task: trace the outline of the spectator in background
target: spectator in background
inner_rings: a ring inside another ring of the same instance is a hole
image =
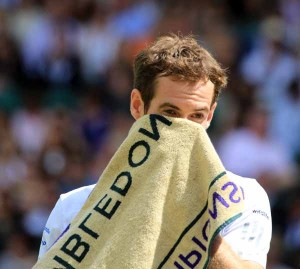
[[[30,239],[23,233],[19,233],[11,236],[9,240],[7,249],[0,257],[0,268],[11,269],[31,269],[34,264],[35,258],[32,254],[30,247]]]
[[[102,146],[100,151],[96,152],[90,159],[90,162],[86,165],[88,165],[88,180],[85,184],[94,184],[99,178],[99,174],[102,174],[104,170],[115,153],[128,134],[128,131],[133,124],[133,120],[127,116],[127,114],[121,112],[110,115],[110,122],[109,131],[102,142]]]
[[[13,39],[9,35],[6,31],[2,33],[0,29],[0,107],[4,112],[9,114],[14,113],[16,109],[20,107],[21,103],[20,96],[17,85],[17,81],[21,80],[22,78],[21,64],[18,51],[15,43]]]
[[[291,82],[297,74],[297,63],[290,51],[286,49],[284,41],[285,30],[282,18],[278,16],[271,16],[264,19],[261,24],[260,31],[253,48],[248,55],[247,54],[241,63],[241,72],[243,77],[247,83],[256,87],[257,89],[257,96],[266,103],[267,107],[278,107],[278,101],[282,98]]]
[[[300,134],[300,117],[297,115],[300,115],[300,77],[296,78],[292,81],[291,81],[289,86],[286,91],[282,96],[277,102],[277,106],[272,108],[270,115],[271,124],[270,129],[271,134],[273,138],[279,142],[287,148],[288,152],[293,159],[300,161],[300,140],[298,135],[295,134]],[[300,69],[299,72],[300,75]]]
[[[27,158],[31,160],[37,158],[37,157],[45,142],[46,135],[48,130],[48,126],[45,113],[42,110],[40,106],[41,105],[38,96],[41,93],[34,90],[25,97],[26,106],[22,109],[15,113],[11,119],[11,128],[13,137],[15,140],[23,155]]]
[[[279,9],[282,15],[282,19],[284,20],[286,33],[286,42],[285,42],[288,47],[293,50],[299,46],[300,44],[300,15],[299,17],[300,11],[300,1],[298,0],[280,0],[279,3]]]
[[[269,254],[268,255],[268,262],[267,269],[292,269],[292,267],[287,266],[282,263],[281,262],[281,261],[283,257],[283,250],[282,239],[280,235],[280,234],[275,232],[272,237]]]
[[[125,1],[116,1],[114,6],[115,10],[110,19],[108,27],[110,31],[115,33],[123,40],[127,40],[133,41],[138,38],[146,35],[153,30],[157,22],[161,16],[159,7],[157,2],[152,0],[144,0],[140,1],[130,0]]]
[[[48,130],[43,147],[38,158],[39,169],[40,169],[45,180],[51,181],[55,181],[60,192],[64,190],[72,189],[81,184],[83,184],[86,173],[85,163],[89,161],[89,157],[88,153],[93,154],[86,146],[86,143],[82,134],[80,119],[77,114],[75,120],[73,113],[69,110],[60,108],[60,109],[52,110],[48,115]]]
[[[111,66],[112,62],[116,60],[121,39],[114,31],[110,31],[108,25],[108,21],[110,13],[103,5],[103,3],[97,3],[92,15],[89,19],[88,23],[81,25],[78,35],[77,49],[81,64],[81,71],[83,79],[88,83],[102,83],[105,81],[108,68]]]
[[[285,235],[285,243],[286,247],[290,250],[300,250],[300,195],[299,191],[296,197],[295,196],[291,204],[291,206],[288,211],[288,218],[286,230]],[[300,263],[300,258],[299,261]]]
[[[114,62],[110,69],[109,68],[109,73],[107,77],[107,85],[110,90],[107,95],[110,100],[110,102],[115,109],[114,110],[115,112],[124,113],[127,115],[129,115],[128,105],[127,105],[130,95],[128,90],[131,86],[133,82],[131,77],[132,73],[131,67],[128,62],[120,57],[121,63]]]
[[[0,113],[0,190],[8,190],[13,187],[17,182],[22,181],[25,177],[27,170],[27,165],[20,155],[17,147],[12,138],[8,117],[4,113]]]
[[[111,121],[112,120],[110,111],[103,105],[99,95],[94,92],[86,96],[83,106],[83,111],[81,127],[83,135],[89,149],[89,152],[93,155],[98,152],[102,151],[103,146],[109,134],[110,129]]]
[[[17,183],[22,181],[25,179],[27,172],[27,165],[25,161],[20,157],[17,151],[17,148],[10,136],[7,137],[0,142],[0,188],[5,189],[9,189],[14,187]]]
[[[36,0],[15,0],[19,2],[18,3],[17,7],[13,9],[9,12],[9,16],[6,18],[7,22],[7,29],[10,34],[16,42],[20,49],[29,33],[42,19],[45,15],[43,8],[39,5],[36,4]]]
[[[48,203],[48,199],[50,199],[52,195],[51,192],[50,184],[45,184],[41,175],[40,171],[37,166],[31,165],[28,170],[27,177],[21,182],[16,186],[14,191],[17,195],[17,199],[13,197],[14,206],[18,209],[19,216],[20,218],[17,223],[19,230],[24,232],[30,239],[30,245],[33,249],[35,247],[40,234],[43,230],[43,226],[47,219],[47,216],[49,212]]]
[[[49,126],[43,147],[41,150],[39,157],[39,164],[44,177],[50,180],[58,180],[63,174],[66,165],[68,148],[68,143],[69,137],[74,135],[73,132],[73,128],[71,128],[72,123],[69,114],[67,110],[60,109],[60,110],[57,109],[49,113],[48,126]]]
[[[15,209],[13,206],[12,200],[8,190],[3,190],[5,189],[0,188],[0,257],[7,245],[7,243],[11,236],[14,231],[14,223],[13,218],[15,213]]]
[[[61,45],[61,39],[64,43],[65,49],[68,53],[72,53],[75,48],[75,39],[78,29],[78,24],[72,17],[73,5],[71,0],[45,0],[45,8],[40,11],[39,15],[34,17],[32,22],[28,24],[32,27],[25,30],[25,34],[22,35],[21,44],[22,55],[26,76],[31,79],[47,80],[48,73],[47,72],[47,61],[52,58],[57,50],[57,44]]]
[[[275,239],[277,243],[274,247],[273,256],[271,253],[270,261],[271,265],[275,260],[279,263],[290,266],[292,268],[298,268],[300,264],[300,184],[291,187],[287,189],[281,191],[277,196],[276,202],[273,206],[273,215],[274,229]],[[281,253],[275,257],[276,253],[278,254],[278,250]],[[299,180],[299,174],[298,177]]]
[[[45,58],[45,65],[43,69],[42,75],[45,80],[52,86],[62,86],[67,87],[73,86],[74,88],[78,85],[79,81],[79,71],[80,67],[79,60],[76,54],[70,48],[65,35],[63,31],[60,27],[56,27],[53,39],[53,48]]]
[[[271,200],[273,195],[283,188],[287,188],[293,184],[292,175],[293,167],[291,161],[291,157],[286,149],[276,141],[270,138],[268,131],[269,125],[269,115],[266,108],[257,104],[256,106],[250,108],[245,116],[245,122],[244,126],[233,130],[226,134],[224,136],[219,142],[218,151],[226,169],[246,177],[257,178],[267,191],[270,196]]]

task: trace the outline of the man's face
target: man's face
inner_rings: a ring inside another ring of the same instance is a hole
[[[201,124],[204,128],[208,128],[213,116],[214,111],[216,107],[216,103],[211,106],[214,92],[214,84],[210,81],[201,81],[193,83],[175,80],[170,77],[162,77],[157,79],[154,97],[151,101],[149,108],[146,112],[146,114],[158,114],[171,117],[184,118],[195,122]],[[131,112],[133,117],[137,119],[144,115],[144,105],[140,93],[137,89],[134,89],[131,94]]]

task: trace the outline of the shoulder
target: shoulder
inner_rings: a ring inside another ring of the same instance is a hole
[[[67,202],[71,201],[75,199],[75,200],[82,199],[86,200],[87,198],[90,194],[96,185],[97,184],[93,184],[93,185],[84,186],[73,190],[66,193],[60,195],[60,199],[65,202]]]
[[[61,195],[60,196],[59,200],[61,207],[66,208],[67,208],[70,215],[73,215],[73,212],[78,213],[94,188],[97,185],[96,184],[85,186],[84,187],[78,188],[69,192],[65,193]]]
[[[54,224],[51,225],[52,227],[57,226],[57,228],[61,230],[61,232],[68,226],[81,209],[90,194],[94,188],[96,184],[90,185],[75,189],[69,192],[60,195],[60,197],[52,211],[48,221],[49,222],[53,220],[51,223],[55,222],[55,226]]]
[[[269,250],[272,231],[272,225],[270,205],[268,196],[266,192],[260,184],[254,179],[239,176],[227,171],[229,177],[238,182],[244,193],[244,202],[245,206],[241,217],[237,219],[227,226],[221,231],[221,235],[238,255],[244,260],[252,261],[262,265],[264,269],[266,266],[266,262],[267,254]]]
[[[256,179],[252,178],[243,177],[235,174],[231,172],[227,171],[228,176],[238,182],[244,193],[245,199],[245,205],[246,209],[253,206],[258,205],[262,207],[270,208],[270,204],[268,196],[266,192],[262,186],[258,183]]]
[[[64,232],[73,219],[77,214],[96,185],[90,185],[88,186],[82,187],[66,193],[61,195],[51,213],[49,217],[44,230],[39,253],[39,258],[41,258],[60,237]]]

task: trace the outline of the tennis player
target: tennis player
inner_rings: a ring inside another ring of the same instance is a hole
[[[183,118],[200,124],[207,129],[213,117],[217,104],[217,100],[221,90],[226,86],[227,80],[226,73],[208,51],[199,44],[193,36],[180,36],[172,34],[158,38],[156,41],[137,55],[134,62],[134,88],[131,93],[130,111],[135,120],[146,114],[160,114],[165,116]],[[241,177],[232,173],[228,172],[229,177],[236,178],[239,182],[244,191],[245,201],[245,208],[242,216],[223,229],[215,240],[211,254],[212,258],[209,269],[257,269],[266,268],[266,263],[271,237],[272,226],[269,200],[267,194],[255,179]],[[80,188],[60,196],[49,218],[44,231],[40,249],[39,257],[43,256],[59,238],[82,207],[95,185]]]

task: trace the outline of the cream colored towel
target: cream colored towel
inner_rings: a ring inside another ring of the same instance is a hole
[[[243,194],[238,184],[228,177],[203,127],[198,124],[182,119],[167,118],[157,115],[146,115],[136,122],[131,129],[128,136],[110,162],[93,191],[81,210],[72,222],[69,229],[33,268],[67,268],[128,269],[168,268],[206,268],[209,261],[209,248],[212,240],[224,226],[240,216],[243,209]]]

